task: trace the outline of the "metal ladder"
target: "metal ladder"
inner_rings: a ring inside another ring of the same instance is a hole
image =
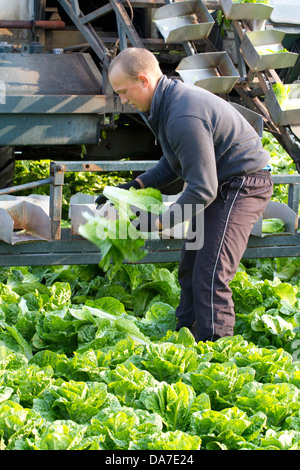
[[[87,41],[100,60],[101,64],[104,69],[108,69],[110,52],[95,31],[92,25],[92,22],[112,11],[114,11],[116,15],[120,48],[122,50],[127,47],[127,38],[129,39],[132,46],[135,47],[144,47],[144,43],[138,34],[129,16],[122,3],[122,0],[109,0],[109,3],[86,15],[83,14],[79,6],[78,0],[58,0],[60,4],[64,9],[75,25]],[[187,55],[192,55],[196,53],[195,47],[191,41],[185,40],[180,41],[181,42]],[[165,0],[165,5],[176,3],[171,0]],[[149,7],[154,6],[149,3]]]
[[[60,4],[64,9],[77,28],[81,33],[97,56],[99,58],[102,70],[104,93],[108,84],[107,79],[107,71],[110,61],[111,52],[106,47],[102,40],[97,34],[92,24],[92,22],[104,15],[114,10],[116,15],[121,50],[127,47],[127,36],[134,47],[145,47],[141,39],[137,33],[125,9],[120,0],[109,0],[108,4],[86,15],[83,14],[79,6],[78,0],[58,0]]]

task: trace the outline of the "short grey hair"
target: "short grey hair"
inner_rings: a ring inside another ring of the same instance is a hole
[[[113,68],[117,65],[121,66],[123,71],[128,75],[134,78],[138,76],[139,73],[156,73],[160,75],[161,73],[158,61],[152,52],[151,52],[145,48],[139,48],[129,47],[120,52],[113,60],[110,65],[108,71],[109,75]]]

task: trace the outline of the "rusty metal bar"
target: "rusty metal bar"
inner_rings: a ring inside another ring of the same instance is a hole
[[[31,29],[35,28],[48,29],[62,29],[65,27],[65,23],[63,21],[59,20],[41,20],[33,21],[11,20],[0,20],[0,28],[15,29]]]
[[[121,161],[118,160],[114,161],[85,161],[83,162],[75,161],[57,162],[55,163],[62,166],[65,172],[96,172],[119,171],[145,171],[149,169],[154,167],[157,162],[156,160],[151,160],[145,161],[141,160],[135,161]]]

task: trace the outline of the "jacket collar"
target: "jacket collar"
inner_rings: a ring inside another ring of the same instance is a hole
[[[147,117],[149,121],[154,124],[159,120],[159,109],[162,103],[162,99],[173,82],[170,78],[169,80],[165,75],[162,75],[155,90],[151,104],[150,111]]]

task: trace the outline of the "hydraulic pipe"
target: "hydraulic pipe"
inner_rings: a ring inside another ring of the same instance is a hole
[[[64,22],[60,20],[41,20],[33,21],[11,20],[0,20],[0,28],[15,29],[31,29],[35,28],[48,29],[63,29],[65,26],[65,22]]]

